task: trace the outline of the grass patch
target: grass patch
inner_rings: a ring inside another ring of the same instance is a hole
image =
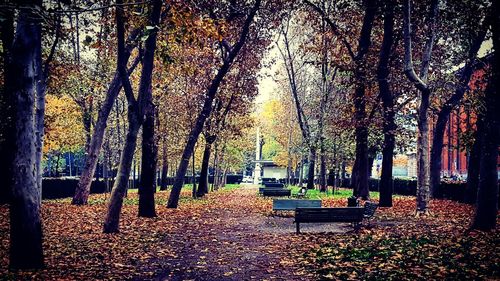
[[[316,189],[312,189],[308,190],[305,197],[311,199],[321,199],[332,198],[336,199],[345,198],[352,196],[352,190],[350,189],[344,188],[340,188],[336,190],[334,194],[330,188],[327,192],[320,192],[320,191]],[[296,196],[299,192],[300,188],[297,186],[290,186],[292,196]],[[379,192],[372,192],[371,190],[370,194],[370,198],[378,199],[379,197]]]

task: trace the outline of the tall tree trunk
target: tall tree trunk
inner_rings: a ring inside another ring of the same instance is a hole
[[[197,197],[197,187],[196,182],[195,165],[195,159],[196,145],[195,147],[192,154],[192,197],[195,198]]]
[[[327,190],[327,184],[326,165],[326,154],[324,146],[324,140],[323,138],[319,141],[321,142],[320,149],[320,168],[319,179],[320,191],[322,192],[326,192]]]
[[[313,147],[312,146],[309,150],[308,170],[307,187],[307,189],[314,189],[314,179],[315,171],[316,153],[316,149]]]
[[[218,89],[223,79],[245,42],[250,29],[250,26],[256,13],[260,6],[261,0],[257,0],[246,19],[238,40],[232,48],[222,66],[218,70],[208,89],[202,110],[199,114],[197,118],[194,126],[191,130],[178,167],[173,187],[172,188],[167,205],[168,208],[177,208],[179,199],[190,157],[192,155],[195,144],[203,128],[206,119],[209,117],[212,110],[212,104]]]
[[[356,179],[354,188],[356,195],[364,199],[369,199],[368,172],[368,123],[366,119],[366,99],[365,94],[366,72],[366,55],[371,44],[371,32],[376,12],[376,1],[366,1],[366,6],[361,33],[359,39],[357,54],[354,61],[356,65],[354,74],[355,80],[355,88],[354,103],[355,111],[354,118],[356,122],[355,136],[356,140],[356,169],[353,173]]]
[[[0,116],[0,127],[1,131],[0,144],[0,155],[2,155],[2,161],[0,161],[0,204],[9,203],[12,191],[11,189],[13,176],[12,164],[15,156],[15,113],[16,115],[15,106],[17,99],[14,90],[10,87],[12,83],[7,83],[14,80],[15,76],[11,68],[11,50],[14,38],[14,12],[6,11],[1,13],[2,20],[0,23],[0,32],[3,49],[3,79],[4,83],[0,99],[0,109],[2,113]]]
[[[410,0],[404,0],[404,9],[403,34],[405,46],[404,69],[405,74],[418,90],[420,93],[420,103],[418,111],[418,117],[417,158],[417,185],[416,212],[417,216],[427,214],[430,195],[429,160],[428,150],[429,146],[429,138],[428,115],[429,103],[431,92],[427,82],[432,51],[435,37],[437,16],[439,4],[439,0],[432,0],[427,21],[428,32],[422,57],[420,76],[417,76],[413,66],[412,53],[411,26],[410,14],[411,16]]]
[[[299,166],[299,177],[298,186],[301,187],[302,187],[303,183],[303,178],[304,174],[303,176],[304,162],[304,158],[302,154],[301,157],[301,158]]]
[[[112,191],[105,219],[103,230],[104,233],[115,233],[119,231],[119,226],[120,214],[129,179],[133,159],[136,147],[138,133],[140,128],[140,122],[136,117],[134,112],[130,112],[128,124],[129,126],[125,143],[121,156],[116,179],[113,185]]]
[[[428,210],[428,205],[430,197],[429,158],[429,154],[428,150],[429,144],[428,110],[429,107],[430,91],[423,91],[421,94],[421,102],[419,107],[418,120],[417,154],[417,171],[418,169],[417,178],[417,213],[426,213]]]
[[[499,194],[497,162],[498,156],[498,148],[500,144],[500,116],[497,109],[500,108],[500,94],[499,90],[500,84],[500,56],[498,55],[500,51],[500,3],[493,1],[492,8],[492,33],[494,53],[492,67],[492,71],[486,91],[485,98],[486,112],[484,122],[484,131],[481,150],[480,173],[480,177],[478,195],[475,214],[472,226],[473,229],[477,229],[489,231],[495,229],[496,225],[498,210],[498,198]]]
[[[162,164],[161,177],[161,181],[160,190],[166,190],[168,185],[168,162],[167,147],[166,140],[164,137],[162,144]]]
[[[116,99],[122,87],[122,84],[118,68],[115,72],[113,80],[110,82],[105,99],[98,113],[97,119],[89,146],[88,150],[85,153],[85,159],[83,169],[74,196],[72,200],[72,204],[77,205],[86,205],[88,198],[92,181],[104,139],[104,135],[107,125],[107,121]],[[130,45],[124,55],[128,62],[132,48]],[[131,73],[139,61],[139,57],[138,56],[129,71]],[[130,37],[135,39],[139,34],[139,30],[135,30]]]
[[[152,110],[147,112],[143,126],[142,133],[142,155],[141,168],[142,172],[138,191],[139,195],[139,208],[138,212],[139,217],[156,217],[154,195],[156,191],[156,183],[157,149],[155,141],[155,124],[154,111]]]
[[[481,149],[483,130],[483,123],[484,115],[478,115],[476,125],[475,139],[469,154],[467,166],[467,180],[465,193],[464,198],[464,203],[471,204],[475,204],[477,199],[477,194],[479,183],[480,164],[481,154]]]
[[[498,193],[499,191],[497,165],[498,153],[498,147],[500,143],[500,122],[497,111],[500,106],[500,97],[497,89],[500,85],[500,69],[497,68],[489,82],[486,92],[485,103],[487,108],[484,122],[483,135],[481,139],[480,166],[480,173],[476,207],[473,223],[471,228],[488,231],[495,229],[498,210]],[[494,62],[495,64],[500,62],[496,52]],[[499,50],[500,45],[495,45],[495,51]],[[496,35],[500,36],[500,33]]]
[[[377,71],[377,75],[380,94],[382,100],[384,121],[383,125],[384,143],[382,151],[382,169],[379,189],[380,195],[379,206],[384,207],[392,207],[393,181],[393,157],[395,145],[395,130],[396,130],[394,106],[394,99],[388,79],[390,73],[389,66],[389,60],[394,39],[394,8],[395,4],[393,0],[385,2],[384,9],[384,35],[379,60],[379,65]]]
[[[438,114],[433,136],[430,159],[430,185],[431,193],[433,197],[439,197],[439,190],[441,179],[442,156],[442,152],[444,144],[444,135],[450,112],[451,112],[451,108],[447,109],[449,110],[442,109]]]
[[[121,209],[123,202],[123,198],[126,192],[137,141],[138,132],[143,121],[144,116],[152,113],[153,116],[152,125],[154,131],[154,111],[152,101],[152,87],[151,85],[157,34],[156,30],[149,35],[145,43],[138,97],[136,102],[126,69],[126,59],[124,41],[124,32],[125,34],[123,15],[123,10],[117,8],[116,15],[116,20],[118,44],[118,66],[122,82],[129,105],[128,116],[128,122],[129,126],[125,145],[121,156],[118,176],[114,184],[103,228],[103,233],[115,233],[119,231],[119,222]],[[162,0],[155,0],[151,8],[149,24],[153,27],[158,25],[162,4]],[[149,200],[147,205],[154,208],[154,191],[153,198],[147,196],[145,200]],[[153,169],[153,183],[155,180],[154,173],[157,169]],[[152,209],[148,209],[150,215]],[[123,3],[119,0],[117,4]],[[140,178],[145,178],[142,174]]]
[[[15,101],[15,141],[14,159],[12,163],[12,180],[11,185],[12,195],[10,207],[10,267],[14,269],[34,269],[43,267],[42,230],[42,226],[40,210],[41,206],[40,192],[37,186],[36,172],[35,123],[34,125],[37,65],[41,65],[41,56],[37,55],[41,49],[41,20],[37,12],[41,10],[41,1],[31,1],[26,3],[28,9],[20,9],[18,18],[15,38],[12,47],[8,70],[12,71],[11,80],[5,81],[7,85],[6,89],[11,90]]]
[[[212,142],[208,140],[206,140],[203,156],[202,160],[202,164],[200,174],[200,180],[198,188],[197,195],[199,197],[203,197],[204,195],[208,193],[208,173],[209,163],[211,151]]]

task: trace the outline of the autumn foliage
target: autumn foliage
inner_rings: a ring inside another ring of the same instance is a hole
[[[394,200],[394,207],[378,209],[373,221],[356,234],[348,224],[334,225],[335,233],[318,232],[314,227],[300,235],[294,233],[293,218],[287,214],[274,214],[271,210],[272,200],[257,196],[255,188],[229,188],[210,194],[201,200],[191,200],[189,189],[182,192],[180,209],[167,209],[165,205],[169,192],[158,192],[156,197],[158,217],[150,219],[136,217],[138,198],[136,193],[130,193],[124,202],[121,233],[111,235],[101,233],[101,223],[104,217],[106,195],[91,195],[88,206],[80,207],[71,205],[69,199],[44,201],[42,207],[45,241],[46,268],[38,271],[17,273],[7,271],[8,225],[6,205],[0,208],[0,275],[9,280],[51,280],[142,279],[165,278],[169,280],[187,279],[206,280],[260,280],[286,277],[287,280],[350,279],[426,279],[443,278],[456,280],[496,278],[500,273],[500,257],[497,250],[500,232],[467,232],[473,210],[468,205],[442,200],[432,200],[433,215],[423,220],[414,218],[415,201],[413,197],[399,197]],[[323,206],[346,206],[346,198],[324,199]]]

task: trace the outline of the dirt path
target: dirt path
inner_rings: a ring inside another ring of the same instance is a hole
[[[166,246],[173,248],[177,255],[173,260],[162,261],[170,271],[156,277],[156,280],[313,280],[312,276],[284,259],[292,247],[300,247],[301,236],[294,234],[293,217],[269,216],[271,200],[258,197],[256,186],[244,186],[233,191],[222,194],[213,193],[213,204],[208,204],[204,212],[197,218],[186,219],[175,233],[171,233],[165,240]],[[304,231],[323,231],[344,232],[345,228],[330,225],[326,226],[304,227]]]

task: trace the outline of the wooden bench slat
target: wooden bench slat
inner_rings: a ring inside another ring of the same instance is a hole
[[[294,210],[299,207],[306,208],[320,208],[323,201],[319,200],[315,200],[297,199],[274,199],[273,202],[273,210]]]
[[[291,196],[291,190],[287,189],[269,189],[265,188],[262,193],[264,197],[265,196]]]
[[[297,228],[297,233],[300,233],[300,223],[310,223],[333,222],[348,222],[357,224],[363,221],[364,214],[365,208],[361,207],[347,207],[343,208],[296,208],[295,215],[295,221]]]

